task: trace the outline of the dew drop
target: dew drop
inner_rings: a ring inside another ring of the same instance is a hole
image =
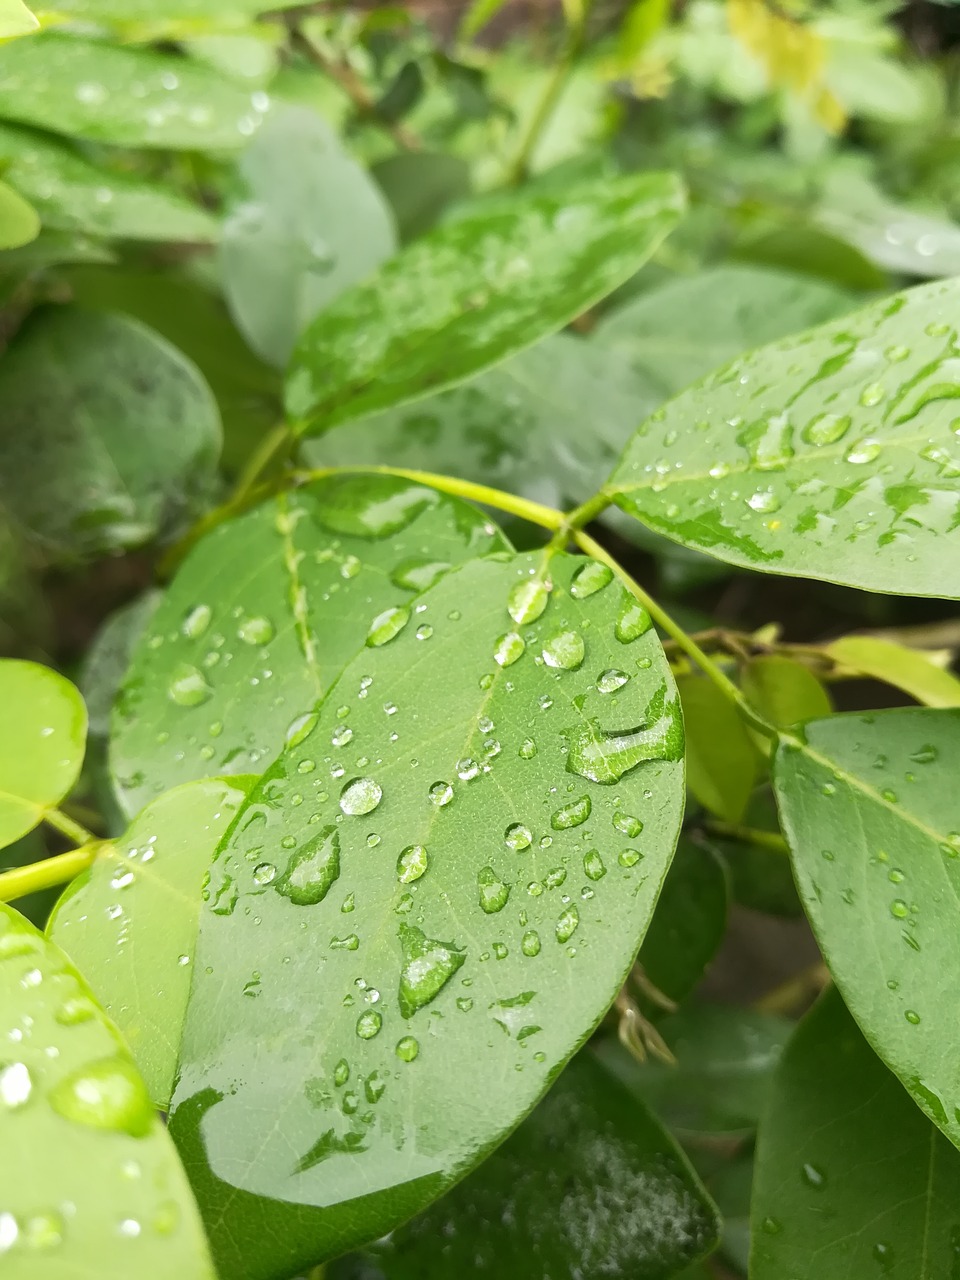
[[[408,1063],[414,1061],[417,1057],[419,1053],[419,1043],[413,1036],[404,1036],[397,1043],[395,1050],[396,1056],[401,1060]]]
[[[267,885],[272,882],[276,875],[276,868],[273,864],[264,862],[254,867],[253,878],[256,884],[263,886]]]
[[[912,1025],[917,1025],[922,1021],[919,1013],[913,1010],[906,1010],[904,1014],[905,1019]]]
[[[597,678],[596,687],[601,694],[609,694],[623,687],[629,681],[629,676],[621,670],[610,668],[603,671]]]
[[[636,865],[642,859],[642,854],[633,848],[628,848],[621,851],[618,856],[618,861],[620,865],[628,868]]]
[[[269,643],[274,637],[275,629],[270,620],[262,616],[257,616],[245,620],[238,629],[237,635],[243,642],[252,646],[263,646]]]
[[[579,914],[576,906],[571,905],[562,912],[556,923],[555,930],[557,941],[562,944],[567,942],[573,935],[579,924]]]
[[[379,1011],[373,1010],[367,1010],[359,1016],[356,1026],[356,1033],[359,1038],[366,1040],[374,1038],[379,1032],[382,1026],[383,1018]]]
[[[286,869],[276,881],[274,886],[277,892],[298,906],[314,905],[322,901],[340,873],[340,850],[339,835],[336,827],[328,826],[309,840],[291,856]]]
[[[382,790],[378,783],[370,778],[358,777],[346,783],[340,794],[339,805],[344,814],[352,816],[366,815],[376,809],[382,799]]]
[[[547,666],[558,669],[575,670],[582,664],[585,654],[585,645],[582,637],[576,630],[568,629],[552,635],[543,645],[542,656]]]
[[[207,630],[212,619],[212,610],[207,604],[200,604],[191,610],[185,618],[181,626],[181,633],[188,638],[195,639],[201,637]]]
[[[532,835],[529,829],[523,823],[513,823],[507,827],[504,833],[504,843],[510,848],[518,852],[528,849],[532,842]]]
[[[529,930],[523,934],[521,942],[521,948],[522,954],[528,957],[533,957],[539,954],[541,947],[541,941],[538,933],[534,930]]]
[[[585,795],[577,800],[555,811],[551,816],[551,827],[555,830],[566,830],[583,824],[590,816],[592,805],[589,796]]]
[[[509,632],[500,636],[496,642],[493,655],[496,662],[502,667],[508,667],[517,661],[522,655],[525,649],[525,643],[517,632]]]
[[[847,415],[839,415],[831,413],[823,413],[813,418],[801,434],[806,442],[815,446],[823,446],[835,443],[842,439],[852,425],[852,419]]]
[[[144,1084],[131,1062],[121,1057],[112,1057],[88,1064],[59,1082],[49,1094],[49,1102],[55,1112],[71,1122],[97,1129],[124,1132],[134,1137],[144,1137],[154,1125],[154,1111]]]
[[[880,456],[881,446],[876,440],[864,439],[855,443],[848,451],[845,456],[847,461],[855,465],[867,464],[874,461]]]
[[[397,864],[397,871],[398,879],[403,883],[409,883],[419,879],[427,872],[428,862],[427,849],[422,845],[409,845],[400,853]]]
[[[529,738],[525,738],[518,749],[518,755],[524,759],[530,759],[536,756],[538,749],[535,742]]]
[[[606,873],[606,868],[598,850],[594,849],[584,854],[583,861],[584,874],[590,879],[594,881],[600,880]]]
[[[598,561],[590,560],[579,567],[574,574],[570,586],[570,595],[576,599],[584,599],[593,595],[608,585],[614,576],[612,570],[606,565]]]
[[[402,631],[409,621],[410,617],[410,610],[404,606],[398,606],[387,609],[376,616],[370,625],[366,638],[366,645],[370,647],[380,647],[395,638]]]
[[[453,800],[454,796],[453,788],[450,783],[442,781],[436,781],[429,789],[428,795],[433,804],[439,808],[445,807]]]
[[[549,588],[542,580],[532,578],[516,583],[510,590],[507,602],[507,611],[515,622],[522,625],[535,621],[542,615],[547,606],[549,598]]]
[[[615,636],[618,641],[625,644],[634,642],[648,632],[652,625],[652,620],[647,610],[637,601],[629,597],[625,597],[621,605],[615,627]]]
[[[477,880],[480,907],[487,914],[495,914],[502,910],[509,898],[511,888],[502,881],[492,867],[486,866],[478,871]]]
[[[197,668],[186,664],[181,664],[176,667],[167,690],[169,699],[180,706],[187,707],[197,706],[207,701],[212,695],[212,690],[201,671]]]

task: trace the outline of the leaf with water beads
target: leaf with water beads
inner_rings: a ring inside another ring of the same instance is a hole
[[[0,1064],[0,1127],[4,1156],[0,1171],[0,1253],[4,1277],[10,1280],[57,1280],[66,1275],[96,1275],[107,1280],[127,1280],[130,1275],[176,1274],[187,1280],[213,1280],[214,1275],[190,1189],[173,1147],[120,1036],[65,955],[12,909],[0,904],[0,1006],[8,1031]]]
[[[464,559],[509,548],[505,537],[472,506],[393,476],[349,476],[318,482],[274,499],[214,530],[195,547],[178,571],[136,649],[116,706],[110,756],[115,785],[125,810],[131,814],[159,791],[199,777],[260,772],[287,741],[292,748],[313,729],[313,708],[366,639],[372,653],[409,624],[414,631],[413,597],[424,586],[415,566],[428,566],[430,582]],[[350,725],[338,720],[328,739],[349,761]]]
[[[822,579],[875,590],[936,597],[960,597],[960,559],[943,555],[944,538],[954,539],[960,505],[960,414],[957,403],[960,344],[955,318],[960,283],[951,280],[918,287],[873,304],[851,316],[745,355],[676,397],[639,428],[605,489],[616,502],[651,528],[680,543],[752,569]]]
[[[170,1125],[203,1192],[218,1263],[228,1272],[240,1258],[251,1280],[300,1265],[382,1233],[436,1196],[529,1110],[559,1067],[597,1023],[633,962],[670,860],[683,804],[682,732],[675,690],[655,631],[625,641],[616,632],[628,596],[610,577],[589,593],[570,591],[583,559],[559,554],[473,560],[443,576],[414,606],[430,638],[419,639],[413,622],[373,649],[357,636],[357,652],[304,736],[265,773],[217,854],[203,918]],[[339,835],[338,877],[315,905],[295,906],[257,878],[263,860],[280,868],[331,825]],[[617,775],[617,785],[600,785],[569,767],[581,725],[597,726],[591,769]],[[551,667],[541,656],[551,636],[576,633],[583,645],[579,665]],[[523,655],[507,667],[496,663],[497,645],[512,619],[526,640]],[[596,677],[615,663],[632,674],[622,688],[602,694]],[[340,788],[360,782],[377,804],[343,805]],[[372,1074],[387,1084],[375,1102],[363,1101]],[[271,1221],[269,1253],[251,1223]],[[256,955],[257,998],[250,998],[248,958]],[[353,732],[345,748],[330,745],[343,724]],[[294,992],[314,991],[315,999],[287,999]],[[613,738],[631,736],[625,754]]]
[[[960,1155],[911,1101],[869,1047],[833,987],[795,1030],[774,1077],[770,1105],[760,1130],[752,1206],[750,1275],[757,1280],[821,1280],[829,1276],[909,1276],[921,1280],[941,1280],[955,1273],[957,1253],[956,1203],[960,1194]]]
[[[944,1002],[960,984],[960,936],[957,907],[960,890],[960,798],[943,779],[960,752],[960,711],[913,708],[816,720],[783,735],[774,760],[774,780],[784,832],[790,845],[797,886],[821,949],[846,1003],[878,1055],[896,1073],[916,1102],[956,1145],[960,1146],[960,1060],[942,1034]]]

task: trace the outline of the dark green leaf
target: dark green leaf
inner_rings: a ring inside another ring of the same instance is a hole
[[[370,172],[382,190],[393,211],[401,240],[405,242],[421,236],[433,227],[446,207],[470,194],[470,170],[468,164],[458,156],[437,152],[419,151],[397,153],[373,164]]]
[[[195,512],[213,490],[221,429],[216,404],[200,374],[182,354],[144,326],[123,317],[60,307],[35,316],[0,364],[0,397],[5,423],[0,440],[0,498],[23,528],[36,538],[50,557],[64,560],[142,544]]]
[[[644,174],[558,195],[516,195],[512,201],[440,228],[400,252],[369,284],[353,289],[314,321],[297,345],[287,382],[287,409],[304,429],[324,430],[341,422],[413,400],[462,380],[554,332],[634,273],[675,225],[685,199],[679,181],[670,174]]]
[[[869,715],[845,715],[808,723],[800,736],[782,735],[773,772],[784,829],[791,847],[799,891],[826,960],[846,1002],[875,1050],[900,1078],[916,1101],[956,1144],[960,1145],[960,1061],[943,1029],[943,1008],[960,977],[960,935],[957,928],[957,898],[960,893],[960,797],[949,782],[960,745],[960,712],[900,708]]]
[[[954,596],[960,594],[960,561],[944,558],[940,546],[957,521],[960,467],[956,460],[957,332],[953,320],[960,284],[927,285],[874,304],[855,315],[747,355],[676,398],[640,428],[610,480],[609,492],[624,509],[664,535],[738,565],[911,595]]]
[[[829,990],[794,1033],[776,1073],[768,1111],[761,1126],[752,1212],[753,1241],[750,1274],[755,1280],[822,1280],[888,1277],[892,1280],[945,1280],[957,1271],[957,1203],[960,1196],[960,1155],[916,1107],[866,1043],[835,990]]]
[[[32,38],[13,41],[0,47],[0,116],[88,140],[125,146],[189,150],[239,148],[258,126],[270,102],[262,92],[248,93],[208,69],[182,57],[142,49],[118,47],[90,39],[50,32]]]
[[[219,235],[217,220],[176,192],[145,179],[92,164],[69,147],[35,132],[0,124],[0,161],[6,179],[36,207],[45,227],[134,240],[159,240],[210,243]]]
[[[395,237],[391,214],[376,184],[342,148],[331,128],[316,114],[301,108],[291,108],[270,118],[252,141],[238,163],[244,194],[234,203],[224,226],[221,256],[224,291],[238,326],[260,357],[279,366],[285,363],[303,327],[342,293],[374,272],[395,250]]]
[[[364,1263],[377,1267],[385,1280],[447,1280],[454,1275],[492,1275],[508,1280],[532,1280],[538,1276],[629,1277],[633,1280],[667,1280],[715,1245],[720,1227],[716,1212],[682,1153],[654,1117],[625,1090],[588,1049],[573,1060],[546,1098],[516,1132],[467,1179],[418,1218],[364,1254]],[[330,1280],[359,1280],[364,1273],[355,1261],[333,1265]]]
[[[411,482],[388,477],[333,478],[279,497],[216,529],[195,548],[180,569],[137,648],[119,702],[111,749],[111,765],[121,803],[129,814],[171,785],[202,777],[261,772],[282,748],[285,734],[304,735],[316,705],[364,643],[368,629],[377,615],[410,608],[412,598],[456,563],[508,547],[502,535],[473,507]],[[183,742],[186,749],[170,752],[169,741]],[[394,692],[386,690],[376,698],[380,707]]]
[[[423,594],[401,629],[377,622],[368,646],[346,667],[310,729],[264,774],[217,855],[207,890],[171,1124],[200,1197],[220,1266],[251,1278],[279,1275],[383,1233],[432,1200],[514,1126],[600,1019],[633,962],[673,852],[682,806],[682,738],[675,692],[657,636],[604,567],[575,556],[542,555],[471,560]],[[629,677],[606,693],[611,668]]]
[[[177,1276],[184,1280],[215,1280],[188,1183],[170,1142],[120,1036],[96,1004],[84,982],[60,951],[11,908],[0,904],[0,1008],[8,1031],[0,1067],[0,1120],[4,1157],[0,1169],[0,1242],[5,1280],[62,1280],[66,1277],[96,1276],[104,1280],[128,1280],[132,1276]]]
[[[0,705],[3,709],[4,730],[0,737],[0,848],[13,842],[42,822],[45,810],[56,806],[74,785],[83,760],[87,727],[86,709],[77,688],[52,669],[32,662],[0,659]]]

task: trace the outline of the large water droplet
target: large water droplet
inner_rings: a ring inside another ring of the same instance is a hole
[[[525,649],[525,643],[517,632],[509,632],[500,636],[496,642],[493,655],[496,662],[502,667],[510,666],[521,657]]]
[[[565,943],[572,937],[579,924],[579,914],[576,905],[571,905],[563,911],[557,921],[555,928],[556,938],[559,943]]]
[[[410,616],[410,610],[404,606],[396,606],[379,613],[373,620],[366,636],[366,645],[372,647],[378,647],[387,643],[397,636],[409,622]]]
[[[409,883],[420,879],[426,872],[428,865],[427,849],[420,844],[406,847],[399,856],[397,864],[397,874],[400,881],[404,883]]]
[[[432,803],[438,807],[444,807],[450,803],[454,797],[453,787],[448,782],[438,781],[431,785],[428,794]]]
[[[466,954],[451,944],[428,938],[418,927],[400,924],[399,938],[403,955],[398,994],[400,1013],[407,1019],[436,997],[449,980],[465,962]]]
[[[555,811],[551,816],[551,825],[554,830],[564,830],[578,826],[585,822],[590,816],[592,806],[589,796],[585,795],[577,800]]]
[[[518,852],[528,849],[532,842],[532,835],[529,829],[523,823],[513,823],[506,828],[504,835],[504,842],[510,848]]]
[[[361,1039],[368,1040],[376,1036],[382,1027],[383,1018],[379,1011],[373,1010],[368,1010],[360,1015],[356,1025],[356,1033]]]
[[[590,879],[594,881],[600,880],[606,873],[606,868],[598,850],[594,849],[584,854],[583,861],[584,874]]]
[[[60,1081],[49,1094],[50,1105],[57,1114],[75,1123],[97,1129],[124,1132],[134,1137],[144,1137],[154,1125],[154,1111],[144,1084],[131,1062],[121,1057],[112,1057],[87,1065]]]
[[[508,595],[507,610],[516,623],[523,624],[533,622],[542,615],[547,606],[549,598],[549,588],[542,580],[531,578],[517,583],[512,587]]]
[[[631,643],[645,634],[651,629],[652,621],[649,612],[637,601],[630,597],[625,597],[621,604],[617,620],[615,624],[615,638],[622,643]]]
[[[613,572],[608,566],[598,561],[588,561],[577,569],[573,576],[570,587],[570,595],[576,599],[584,599],[594,594],[610,583],[613,577]]]
[[[619,781],[625,774],[645,761],[680,759],[684,750],[683,730],[676,702],[667,703],[665,688],[648,705],[644,724],[634,729],[616,730],[603,730],[597,720],[592,720],[570,731],[570,743],[567,760],[568,770],[597,783],[611,785]]]
[[[480,906],[485,913],[494,914],[500,911],[507,903],[510,893],[510,887],[502,881],[492,867],[486,865],[478,872],[477,879]]]
[[[808,443],[818,447],[836,443],[844,437],[852,425],[852,419],[847,415],[841,415],[830,413],[822,413],[813,418],[803,431],[803,439]]]
[[[264,646],[274,638],[275,629],[272,623],[268,618],[261,616],[247,618],[240,626],[237,633],[239,638],[244,642],[253,646]]]
[[[405,1062],[411,1062],[415,1060],[419,1053],[419,1043],[413,1036],[404,1036],[398,1042],[395,1049],[396,1056]]]
[[[378,783],[370,778],[358,777],[347,782],[340,793],[339,805],[344,814],[355,816],[364,815],[376,809],[382,799],[382,790]]]
[[[602,694],[613,693],[628,683],[629,677],[626,673],[617,669],[611,668],[603,671],[597,679],[596,688]]]
[[[200,604],[191,610],[185,618],[181,626],[181,633],[188,638],[195,639],[201,637],[207,630],[212,619],[212,610],[207,604]]]
[[[328,826],[308,841],[292,855],[284,872],[275,882],[276,891],[297,905],[314,905],[322,901],[340,873],[340,850],[339,835],[336,827]]]
[[[176,666],[168,687],[168,697],[176,704],[185,707],[197,706],[207,701],[213,692],[199,668],[185,664]]]
[[[553,635],[544,643],[542,654],[544,661],[549,667],[575,671],[582,663],[585,655],[585,646],[582,636],[575,630],[567,629]]]

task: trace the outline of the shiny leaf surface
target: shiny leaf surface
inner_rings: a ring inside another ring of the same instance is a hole
[[[306,429],[324,430],[346,420],[411,401],[458,382],[554,332],[636,272],[674,226],[685,202],[682,187],[672,174],[647,174],[621,178],[557,196],[544,194],[520,195],[494,208],[437,229],[403,250],[368,283],[348,292],[308,327],[294,353],[287,381],[287,412]]]
[[[435,1198],[520,1120],[603,1014],[633,962],[673,852],[682,806],[682,734],[675,691],[656,633],[604,567],[578,557],[540,555],[472,560],[423,593],[406,623],[372,627],[373,642],[350,663],[320,708],[314,727],[264,774],[216,857],[207,889],[171,1124],[203,1207],[218,1265],[254,1277],[279,1274],[383,1233]],[[615,668],[628,677],[611,689],[607,674]],[[318,1000],[292,998],[313,989]]]

